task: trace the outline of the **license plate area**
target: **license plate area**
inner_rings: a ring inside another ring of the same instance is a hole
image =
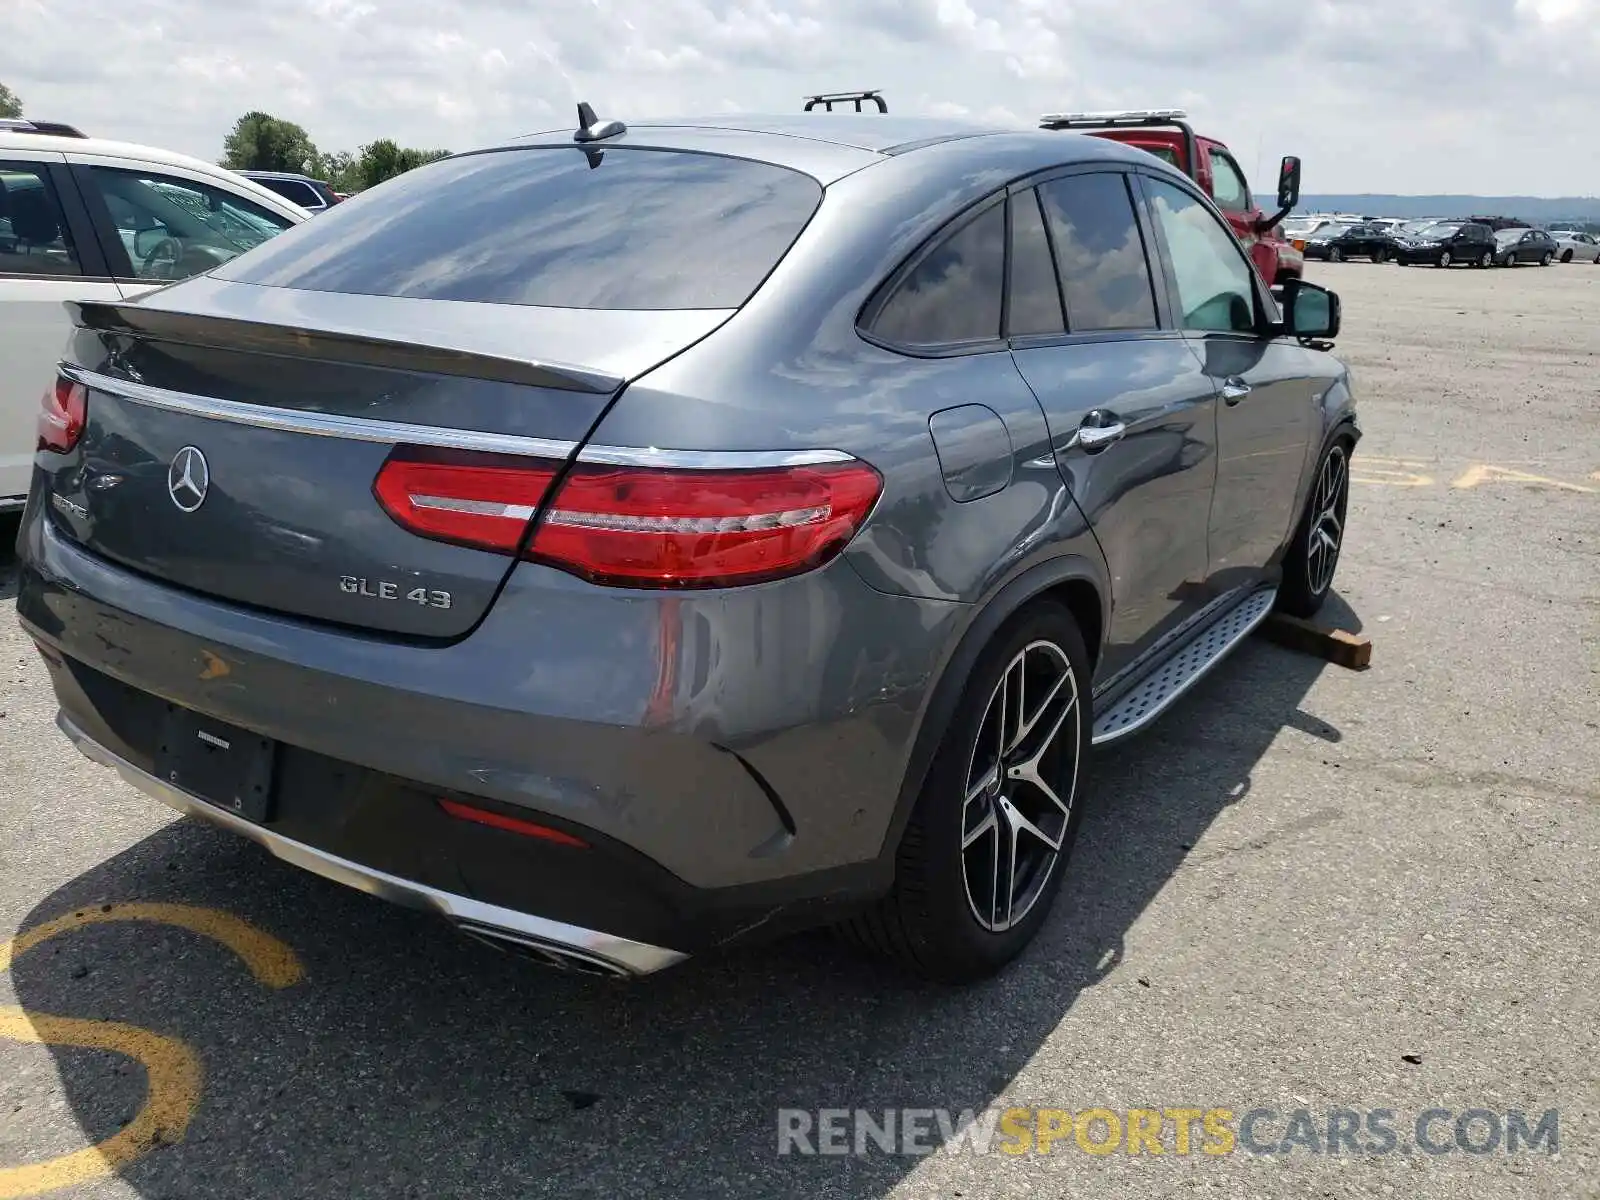
[[[277,742],[178,706],[167,704],[154,761],[159,778],[214,805],[258,824],[271,819]]]

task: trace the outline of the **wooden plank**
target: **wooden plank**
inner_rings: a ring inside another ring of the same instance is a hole
[[[1259,628],[1259,632],[1270,640],[1289,649],[1321,658],[1350,670],[1365,670],[1370,666],[1371,642],[1366,636],[1340,629],[1330,628],[1275,612]]]

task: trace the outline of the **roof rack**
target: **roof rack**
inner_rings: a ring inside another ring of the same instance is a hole
[[[1186,110],[1168,109],[1065,113],[1046,114],[1039,119],[1040,128],[1048,130],[1085,130],[1153,127],[1175,128],[1181,132],[1185,143],[1186,161],[1185,172],[1194,178],[1198,177],[1198,147]]]
[[[875,103],[878,113],[888,113],[887,105],[878,88],[860,91],[820,94],[805,97],[804,111],[811,112],[820,104],[827,112],[832,112],[836,104],[852,104],[856,112],[863,112],[863,102]]]
[[[68,124],[17,118],[0,118],[0,131],[34,133],[42,135],[81,138],[87,138],[86,134]]]

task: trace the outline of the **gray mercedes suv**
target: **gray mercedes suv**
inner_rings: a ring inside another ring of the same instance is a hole
[[[43,397],[34,483],[20,534],[20,617],[50,668],[66,737],[148,793],[335,881],[441,914],[470,934],[556,964],[623,976],[650,972],[698,952],[827,922],[930,977],[957,982],[991,973],[1021,951],[1049,915],[1082,812],[1092,746],[1137,732],[1277,608],[1310,615],[1328,595],[1343,537],[1349,458],[1359,436],[1346,369],[1327,352],[1340,320],[1336,296],[1307,282],[1269,291],[1209,200],[1185,177],[1143,151],[1094,137],[846,114],[644,123],[597,122],[438,161],[367,192],[215,270],[130,303],[80,303],[59,376]]]

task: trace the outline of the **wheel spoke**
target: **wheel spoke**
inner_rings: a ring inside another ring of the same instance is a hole
[[[1000,776],[1000,765],[998,761],[976,784],[970,784],[965,797],[965,805],[969,806],[976,800],[992,789]]]
[[[992,808],[977,826],[964,836],[961,849],[966,850],[987,833],[997,830],[997,820]]]
[[[1029,737],[1061,691],[1072,679],[1070,671],[1066,671],[1056,682],[1035,711],[1033,716],[1024,722],[1019,732],[1017,740],[1011,749],[1014,749]],[[1075,695],[1068,703],[1068,712],[1076,699]]]

